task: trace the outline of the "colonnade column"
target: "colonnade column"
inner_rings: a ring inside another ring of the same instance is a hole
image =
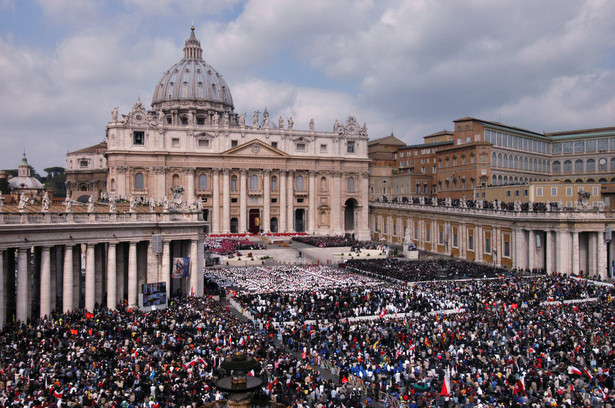
[[[170,242],[166,241],[163,241],[162,264],[161,269],[162,267],[162,274],[163,274],[162,278],[165,283],[166,287],[166,296],[168,301],[170,294],[171,287],[170,254]]]
[[[226,168],[223,171],[223,212],[222,219],[223,223],[222,232],[226,234],[230,233],[230,169]]]
[[[198,240],[196,241],[197,249],[196,268],[197,266],[197,279],[196,294],[199,298],[203,296],[204,288],[204,280],[202,275],[204,268],[204,239],[202,235],[200,235]]]
[[[95,304],[95,281],[96,277],[95,272],[95,244],[87,244],[86,251],[86,263],[85,286],[85,308],[90,312],[94,310]]]
[[[62,312],[65,313],[73,310],[73,247],[70,245],[66,245],[64,251],[63,278],[63,287]]]
[[[528,269],[533,270],[535,267],[536,243],[535,238],[536,236],[533,230],[529,230],[528,232],[529,236],[528,243]]]
[[[317,211],[316,196],[316,170],[309,170],[309,183],[308,200],[309,204],[308,215],[308,233],[314,233],[316,229],[316,215]]]
[[[129,245],[128,273],[128,306],[132,307],[137,305],[137,242],[130,242]]]
[[[565,253],[567,249],[564,244],[564,232],[559,229],[556,233],[556,264],[555,268],[558,273],[564,273],[564,259]]]
[[[195,198],[195,176],[196,168],[185,168],[184,171],[186,175],[187,179],[187,200],[190,205],[191,205]]]
[[[286,170],[280,170],[279,175],[279,216],[278,223],[279,225],[278,232],[287,232],[287,223],[286,225],[287,217],[287,208],[286,204],[287,200],[286,186]]]
[[[17,285],[16,314],[17,321],[26,322],[28,317],[27,314],[28,290],[28,254],[29,248],[18,248],[18,250]]]
[[[579,232],[573,230],[572,235],[572,274],[576,276],[578,275],[580,270],[579,261]]]
[[[240,204],[239,225],[238,232],[243,233],[247,232],[247,225],[246,221],[247,215],[247,186],[246,182],[247,178],[247,169],[240,169],[239,189],[240,193]]]
[[[40,317],[48,316],[50,313],[50,291],[51,275],[50,252],[50,247],[43,247],[41,254],[40,288]]]
[[[607,275],[607,262],[606,245],[603,232],[596,232],[597,236],[597,253],[598,257],[597,262],[597,272],[601,279],[606,279]]]
[[[197,293],[199,277],[198,262],[197,264],[198,256],[198,251],[197,240],[191,240],[190,257],[191,257],[190,262],[190,286],[189,293],[194,297]]]
[[[261,228],[265,234],[270,232],[270,222],[271,214],[270,210],[271,202],[271,189],[270,185],[271,179],[270,180],[271,170],[265,169],[263,172],[263,215],[261,221]]]
[[[588,272],[591,277],[595,274],[597,266],[597,233],[589,233],[589,241]]]
[[[117,299],[117,290],[116,286],[117,282],[117,273],[116,260],[117,256],[116,251],[117,248],[115,243],[109,243],[108,247],[107,266],[107,307],[112,310],[116,309]]]
[[[287,195],[288,193],[287,202],[287,232],[295,232],[294,223],[294,170],[288,170],[287,181]]]
[[[220,188],[219,179],[220,169],[212,169],[213,178],[212,185],[213,194],[212,223],[212,234],[220,234]]]
[[[554,250],[553,241],[553,235],[552,231],[545,231],[546,236],[545,251],[546,252],[545,257],[546,261],[545,268],[546,273],[549,274],[553,273],[553,254]]]

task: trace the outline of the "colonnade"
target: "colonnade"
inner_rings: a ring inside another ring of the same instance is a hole
[[[56,309],[66,312],[81,308],[91,311],[98,305],[105,305],[112,310],[124,299],[129,307],[136,307],[141,285],[145,283],[166,282],[167,300],[173,290],[179,290],[185,295],[192,293],[198,296],[203,295],[203,243],[201,239],[163,240],[161,253],[153,247],[152,240],[110,241],[55,244],[50,239],[48,245],[23,245],[12,247],[0,248],[0,328],[9,320],[25,322],[30,318],[47,316]],[[172,279],[172,261],[173,257],[187,257],[191,258],[189,278]]]
[[[549,273],[556,272],[577,275],[581,273],[588,273],[592,275],[600,275],[603,279],[612,274],[608,271],[609,258],[613,260],[615,253],[615,244],[604,231],[587,231],[575,230],[571,231],[547,229],[543,230],[525,229],[515,229],[515,239],[517,267],[524,269],[539,269],[543,268]]]
[[[418,249],[500,267],[536,270],[544,270],[548,273],[599,276],[603,279],[614,276],[615,242],[612,238],[612,221],[609,214],[579,212],[572,216],[567,213],[538,214],[487,210],[481,211],[469,209],[415,206],[417,210],[397,204],[377,203],[371,202],[371,227],[374,239],[385,240],[390,243],[405,243],[408,236]],[[411,232],[406,236],[407,228]]]

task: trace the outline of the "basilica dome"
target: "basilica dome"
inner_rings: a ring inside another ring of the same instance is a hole
[[[153,110],[184,108],[188,105],[196,105],[193,107],[224,112],[232,112],[234,108],[230,89],[221,75],[202,59],[202,49],[192,27],[191,35],[185,43],[183,58],[164,73],[153,92],[152,104]]]

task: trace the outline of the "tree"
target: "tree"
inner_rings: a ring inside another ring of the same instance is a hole
[[[47,181],[51,180],[56,176],[60,174],[64,174],[65,170],[63,167],[60,167],[56,166],[54,167],[49,167],[44,169],[44,170],[47,174]]]

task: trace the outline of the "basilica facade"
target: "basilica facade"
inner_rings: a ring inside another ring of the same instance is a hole
[[[357,239],[369,240],[368,217],[368,172],[367,129],[352,116],[341,122],[335,121],[332,132],[315,131],[313,118],[307,130],[294,129],[293,118],[271,120],[267,111],[254,113],[248,120],[235,112],[230,89],[221,75],[203,59],[203,52],[193,30],[185,45],[183,58],[164,73],[154,90],[150,110],[138,101],[127,114],[121,114],[114,108],[106,130],[107,144],[105,153],[106,194],[117,199],[136,197],[161,203],[179,191],[190,206],[203,210],[206,234],[246,233],[282,233],[301,232],[331,235],[353,234]],[[71,183],[81,172],[78,166],[81,162],[79,151],[67,154],[67,185],[77,188],[78,181]]]

